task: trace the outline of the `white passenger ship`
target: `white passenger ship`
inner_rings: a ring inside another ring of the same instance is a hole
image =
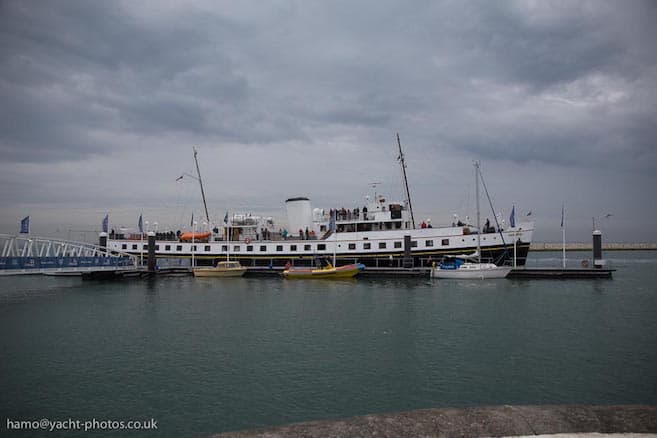
[[[406,166],[398,134],[399,160],[403,173],[407,200],[403,203],[386,202],[384,197],[375,193],[362,208],[345,209],[313,210],[309,198],[303,197],[286,199],[287,220],[288,228],[277,231],[272,219],[240,214],[225,218],[223,230],[216,229],[189,233],[160,233],[156,235],[155,254],[164,264],[189,259],[194,266],[215,265],[219,262],[230,259],[238,261],[244,266],[258,267],[313,266],[317,257],[334,257],[337,266],[360,263],[368,267],[416,267],[431,266],[447,254],[460,254],[476,251],[480,231],[481,260],[499,265],[508,264],[514,259],[516,265],[525,265],[534,227],[533,222],[518,223],[513,227],[502,230],[487,226],[482,231],[471,225],[458,223],[445,227],[435,228],[425,223],[419,228],[415,226],[406,176]],[[147,251],[144,234],[128,235],[111,233],[107,242],[109,249],[143,256]],[[196,151],[194,156],[207,222],[210,223]]]
[[[336,232],[331,232],[331,210],[312,209],[310,200],[304,196],[286,199],[287,228],[277,228],[271,219],[235,213],[219,233],[197,233],[201,240],[182,240],[175,233],[161,233],[157,235],[155,251],[157,259],[194,259],[195,265],[213,265],[228,258],[239,261],[243,266],[261,266],[284,267],[288,262],[295,266],[311,266],[317,256],[332,257],[335,251],[337,265],[361,263],[369,267],[429,266],[448,254],[461,254],[476,251],[478,229],[474,226],[466,224],[443,227],[414,227],[406,203],[387,203],[383,196],[375,195],[363,208],[336,209]],[[481,260],[487,260],[499,265],[511,263],[514,257],[514,239],[516,264],[524,265],[532,238],[534,222],[524,222],[502,230],[491,228],[481,231]],[[114,235],[108,241],[109,249],[138,255],[147,253],[146,236],[133,235]]]

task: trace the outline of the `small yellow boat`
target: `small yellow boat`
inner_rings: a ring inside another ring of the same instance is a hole
[[[243,276],[247,269],[241,265],[238,261],[219,261],[216,267],[202,267],[194,268],[193,271],[194,276],[199,277],[238,277]]]
[[[283,272],[283,277],[291,279],[338,279],[351,278],[357,275],[366,266],[362,264],[351,264],[337,267],[333,267],[329,262],[325,267],[309,268],[296,268],[292,267],[286,268]]]

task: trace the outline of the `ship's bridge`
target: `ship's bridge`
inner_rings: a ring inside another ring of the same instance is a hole
[[[321,233],[328,232],[331,216],[335,210],[336,224],[336,228],[338,232],[352,232],[375,231],[399,229],[411,229],[410,215],[407,207],[405,204],[394,202],[387,202],[384,196],[380,195],[375,195],[375,199],[371,201],[368,196],[366,205],[362,207],[357,207],[352,209],[340,208],[325,210],[315,209],[313,212],[313,226]]]

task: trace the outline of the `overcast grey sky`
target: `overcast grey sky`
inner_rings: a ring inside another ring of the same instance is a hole
[[[474,202],[472,160],[479,160],[496,208],[507,218],[513,204],[521,217],[531,210],[536,223],[535,241],[560,241],[561,204],[565,202],[568,241],[589,241],[592,217],[597,217],[608,241],[657,241],[657,3],[653,1],[185,1],[4,1],[0,2],[0,232],[17,233],[21,217],[31,215],[33,233],[43,235],[65,234],[69,230],[99,229],[103,216],[109,212],[111,225],[135,227],[139,216],[173,230],[188,224],[192,211],[200,218],[203,209],[195,180],[175,181],[183,172],[195,173],[191,146],[197,147],[212,219],[220,221],[227,209],[284,218],[284,199],[306,194],[316,207],[361,207],[372,182],[380,182],[379,191],[401,200],[402,190],[395,135],[399,131],[408,163],[408,172],[416,218],[431,217],[434,225],[450,223],[454,214],[472,214]]]

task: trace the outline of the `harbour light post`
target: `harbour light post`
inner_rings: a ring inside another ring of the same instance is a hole
[[[593,222],[592,241],[593,259],[594,267],[599,269],[605,267],[606,261],[602,257],[602,233],[600,229],[596,225],[596,217],[591,218]],[[610,213],[606,213],[603,217],[604,219],[608,219],[613,215]]]

